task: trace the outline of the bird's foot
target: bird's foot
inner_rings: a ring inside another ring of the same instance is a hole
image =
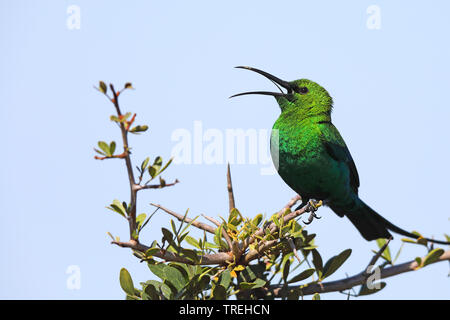
[[[313,222],[314,219],[320,219],[322,218],[315,213],[318,209],[320,207],[323,205],[323,201],[322,200],[318,201],[314,200],[310,200],[306,209],[306,212],[311,212],[309,218],[308,216],[308,221],[303,221],[304,223],[308,225]]]

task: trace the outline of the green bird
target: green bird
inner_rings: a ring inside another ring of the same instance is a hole
[[[260,74],[274,82],[281,92],[255,91],[236,94],[231,97],[252,94],[269,95],[275,98],[281,110],[281,114],[274,124],[271,139],[271,155],[279,174],[286,183],[303,198],[300,208],[310,202],[315,210],[313,200],[319,200],[329,207],[340,217],[346,216],[366,240],[370,241],[380,238],[392,238],[391,231],[417,240],[418,236],[396,226],[381,216],[360,199],[358,195],[360,180],[355,163],[343,139],[331,120],[331,116],[333,101],[331,96],[322,86],[308,79],[302,79],[289,82],[280,79],[264,71],[255,68],[239,66],[239,68],[250,70]],[[431,239],[426,239],[432,242],[444,244],[450,243]],[[313,210],[310,222],[316,217]],[[280,86],[287,90],[285,94]]]

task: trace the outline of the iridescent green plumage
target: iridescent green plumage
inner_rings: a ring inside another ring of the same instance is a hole
[[[392,237],[388,230],[413,238],[419,237],[402,229],[389,222],[364,203],[358,196],[358,190],[360,183],[357,169],[350,153],[342,137],[331,121],[331,114],[333,102],[331,97],[325,89],[315,82],[305,79],[288,82],[280,79],[259,69],[247,67],[239,67],[259,73],[286,89],[288,93],[283,93],[259,91],[242,93],[237,95],[252,94],[261,94],[274,96],[281,109],[281,114],[274,124],[271,140],[271,150],[272,158],[279,174],[288,185],[302,197],[302,205],[306,204],[310,199],[322,200],[340,217],[347,216],[366,240]],[[430,240],[434,242],[448,244],[444,241]]]
[[[272,156],[278,163],[278,172],[283,179],[290,187],[301,195],[305,204],[310,199],[321,199],[340,216],[346,215],[355,225],[366,240],[391,237],[383,220],[360,200],[358,196],[359,179],[355,164],[343,139],[331,121],[332,99],[324,88],[309,80],[303,79],[292,82],[290,85],[308,89],[306,94],[292,92],[291,96],[276,97],[282,113],[273,126],[274,132],[272,136],[271,150]]]

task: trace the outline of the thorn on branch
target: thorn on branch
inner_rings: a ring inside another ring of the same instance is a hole
[[[300,264],[302,263],[302,262],[299,256],[298,257],[298,253],[293,240],[290,236],[288,239],[287,237],[287,240],[291,248],[294,255]]]
[[[233,210],[235,207],[235,202],[232,184],[231,178],[231,174],[230,165],[228,162],[227,169],[227,186],[229,201],[229,211]]]

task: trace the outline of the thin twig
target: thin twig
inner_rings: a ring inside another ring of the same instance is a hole
[[[375,255],[372,257],[367,267],[366,268],[366,273],[367,277],[370,276],[372,269],[372,268],[383,253],[388,246],[391,240],[392,240],[392,236],[391,236]]]
[[[179,181],[177,178],[173,183],[166,184],[162,185],[161,184],[149,185],[138,185],[137,190],[152,189],[159,189],[167,187],[170,187],[175,185],[180,182]]]
[[[195,265],[226,265],[231,259],[230,254],[224,252],[220,252],[215,254],[209,254],[203,255],[198,257],[198,262],[195,262],[186,258],[179,256],[172,252],[165,250],[161,250],[155,253],[152,253],[153,256],[163,259],[167,261],[178,262],[186,264]],[[139,251],[140,252],[145,253],[150,247],[144,245],[134,240],[127,241],[129,242],[112,241],[112,244],[115,244],[121,247],[128,248]]]
[[[180,221],[184,221],[187,223],[193,223],[191,224],[199,229],[206,231],[212,234],[215,234],[215,228],[211,226],[204,223],[199,222],[189,218],[185,217],[184,216],[166,208],[158,204],[155,204],[151,203],[150,205],[154,206],[161,209],[162,210],[178,219]]]

